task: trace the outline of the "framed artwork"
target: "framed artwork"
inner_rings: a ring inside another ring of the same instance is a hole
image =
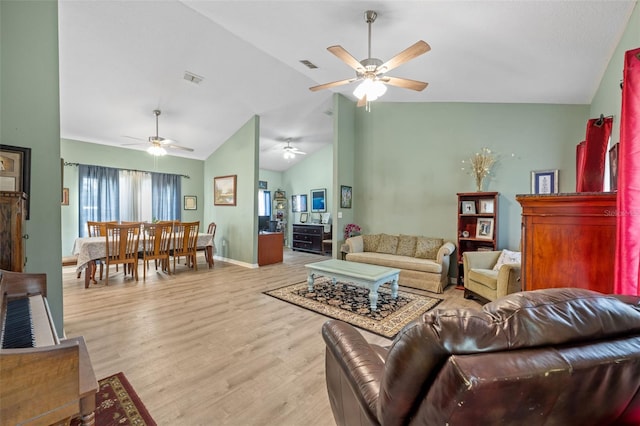
[[[197,210],[197,196],[187,195],[186,194],[183,198],[184,202],[184,210]]]
[[[340,207],[343,208],[351,208],[352,206],[352,187],[350,186],[341,185],[341,203]]]
[[[619,143],[615,143],[609,151],[610,171],[610,191],[617,191],[618,175],[618,151]]]
[[[229,175],[227,176],[214,177],[214,205],[227,206],[236,206],[236,187],[237,175]]]
[[[267,181],[260,181],[259,179],[258,184],[258,189],[267,189]]]
[[[493,239],[493,235],[494,219],[490,218],[478,218],[476,228],[476,238],[481,239]]]
[[[23,192],[27,194],[26,206],[27,208],[26,219],[29,219],[30,203],[30,176],[31,154],[31,148],[10,146],[8,145],[0,145],[0,191],[6,191]]]
[[[69,204],[69,188],[63,188],[62,193],[62,198],[61,205],[64,206],[68,206]]]
[[[551,194],[558,193],[558,170],[557,169],[553,170],[540,170],[531,172],[531,194]]]
[[[326,212],[326,189],[315,189],[311,191],[311,212]]]
[[[296,213],[297,212],[306,212],[307,210],[307,196],[306,194],[302,194],[300,195],[292,195],[292,212]]]
[[[480,199],[479,202],[479,211],[480,213],[493,214],[494,212],[494,199]]]
[[[464,214],[476,214],[476,210],[475,203],[474,201],[462,201],[461,204],[461,213]]]
[[[301,213],[300,218],[300,223],[306,223],[308,220],[308,213]]]

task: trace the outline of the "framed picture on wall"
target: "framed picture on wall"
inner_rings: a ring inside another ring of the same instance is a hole
[[[259,180],[258,183],[258,189],[262,189],[266,190],[268,185],[267,182],[268,181],[263,181]]]
[[[30,202],[30,176],[31,154],[31,148],[11,146],[7,145],[0,145],[0,191],[7,191],[22,192],[27,194],[26,205],[27,212],[25,218],[29,220]]]
[[[307,195],[305,194],[301,194],[299,195],[292,195],[292,212],[296,213],[297,212],[306,212],[307,210]]]
[[[311,212],[325,212],[327,208],[326,207],[326,189],[315,189],[311,191]]]
[[[182,198],[184,198],[184,210],[197,210],[197,196],[187,195],[186,195]]]
[[[69,204],[69,188],[63,188],[62,194],[62,198],[61,205],[64,206],[68,206]]]
[[[350,186],[341,185],[341,203],[340,207],[343,208],[351,208],[352,206],[352,187]]]
[[[618,159],[619,153],[618,151],[619,143],[615,143],[609,151],[610,169],[610,191],[617,191],[618,175]]]
[[[551,194],[558,193],[558,169],[554,170],[540,170],[531,172],[531,194]]]
[[[227,206],[236,206],[236,187],[237,175],[229,175],[227,176],[214,177],[214,205]]]

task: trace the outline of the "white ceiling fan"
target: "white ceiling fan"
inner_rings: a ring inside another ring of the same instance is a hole
[[[306,155],[306,152],[301,151],[296,148],[291,146],[291,142],[293,141],[293,138],[287,138],[283,140],[283,141],[287,143],[287,145],[283,147],[284,151],[284,158],[288,160],[295,158],[295,155],[298,154],[302,155]]]
[[[358,81],[362,81],[353,93],[359,99],[357,106],[363,106],[383,95],[387,89],[385,85],[390,85],[417,91],[421,91],[427,87],[428,83],[409,79],[393,77],[384,75],[389,71],[429,51],[430,47],[425,41],[421,40],[415,43],[386,62],[371,56],[371,26],[377,17],[377,12],[368,9],[365,13],[365,20],[368,25],[368,57],[360,62],[341,46],[337,45],[329,47],[326,49],[356,71],[355,78],[346,79],[314,86],[309,89],[315,91],[334,87]]]
[[[152,145],[147,148],[147,152],[155,156],[163,156],[167,154],[166,148],[173,149],[177,149],[192,152],[192,148],[182,146],[175,144],[175,141],[161,137],[159,135],[158,117],[161,115],[161,111],[157,109],[152,112],[156,118],[156,132],[155,136],[149,136],[147,140],[141,138],[126,136],[124,137],[144,141]],[[121,144],[123,146],[144,145],[140,143],[133,143],[131,144]]]

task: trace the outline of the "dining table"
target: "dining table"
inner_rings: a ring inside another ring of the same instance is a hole
[[[96,237],[80,237],[75,239],[72,253],[77,256],[76,271],[79,274],[85,271],[85,288],[88,288],[96,265],[96,261],[106,257],[106,236],[98,236]],[[209,267],[213,266],[214,243],[213,234],[203,233],[198,233],[196,247],[205,247],[205,258]],[[144,240],[141,238],[139,242],[138,252],[142,252],[144,248]],[[94,278],[93,282],[98,283]]]

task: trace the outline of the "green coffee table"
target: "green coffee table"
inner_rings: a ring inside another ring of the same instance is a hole
[[[334,285],[339,280],[347,282],[351,282],[365,288],[369,288],[369,294],[370,306],[372,310],[377,310],[378,291],[379,287],[387,282],[391,282],[392,297],[397,299],[398,287],[398,279],[400,270],[386,267],[355,262],[351,262],[334,259],[304,265],[308,271],[308,289],[312,292],[315,278],[319,276],[325,276],[331,278]]]

